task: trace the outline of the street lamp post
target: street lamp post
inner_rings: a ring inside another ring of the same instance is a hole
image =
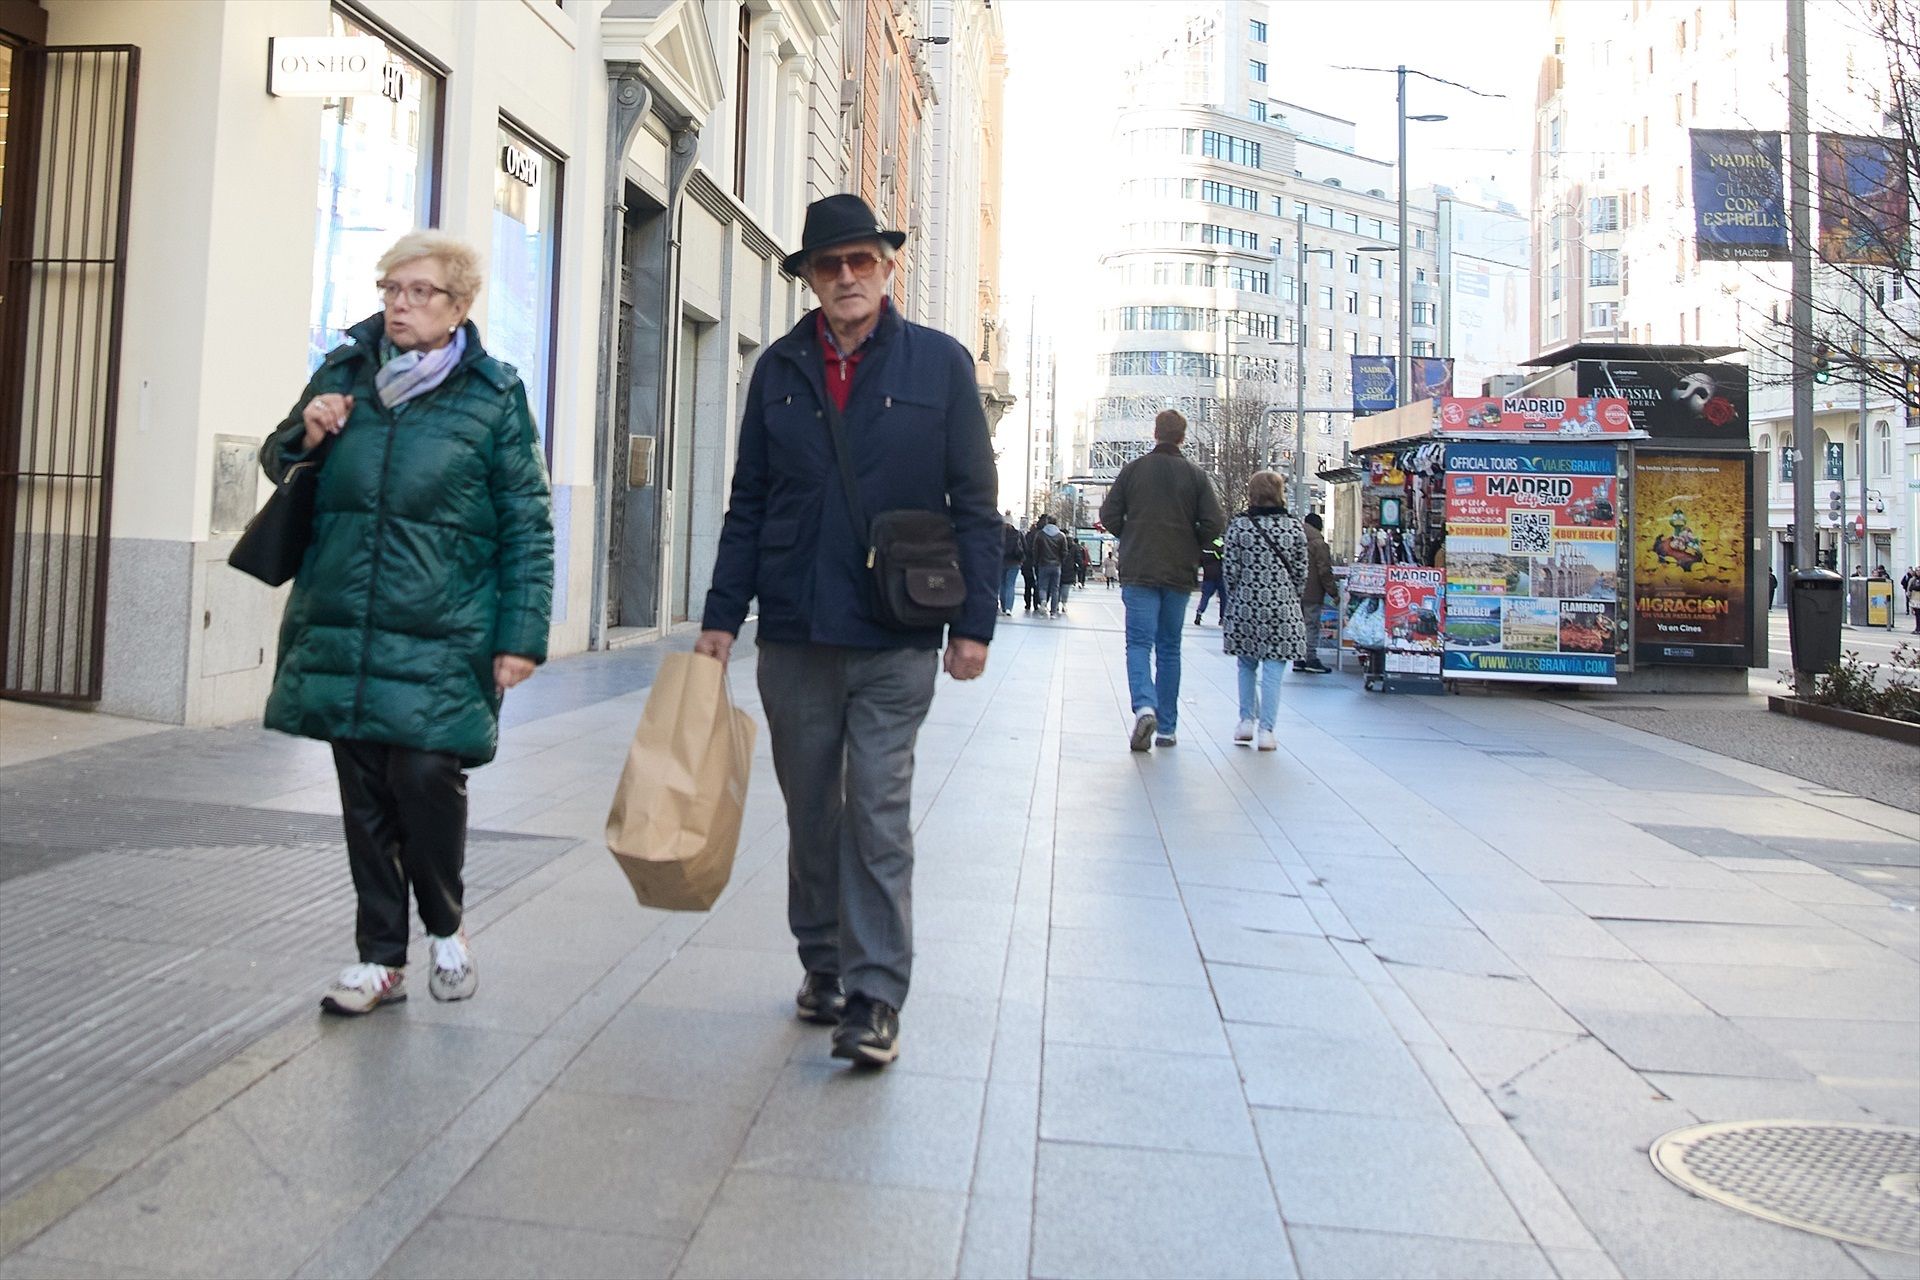
[[[1407,67],[1402,63],[1396,68],[1397,82],[1398,148],[1397,160],[1398,188],[1399,310],[1398,338],[1399,354],[1397,365],[1397,404],[1404,405],[1411,402],[1411,351],[1410,340],[1411,276],[1409,252],[1408,209],[1407,132],[1408,121],[1439,122],[1449,118],[1443,114],[1423,114],[1410,117],[1407,112]]]
[[[1304,215],[1296,215],[1296,305],[1295,309],[1296,341],[1295,443],[1292,470],[1292,484],[1295,510],[1303,516],[1309,505],[1305,477],[1305,386],[1307,335],[1305,325],[1305,306],[1307,262],[1309,252],[1326,255],[1330,263],[1334,257],[1331,249],[1307,250],[1304,238],[1306,223]]]

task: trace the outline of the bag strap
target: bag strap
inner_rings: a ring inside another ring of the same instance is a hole
[[[1258,518],[1249,516],[1249,523],[1273,551],[1284,572],[1285,566],[1285,555],[1281,548]]]
[[[826,391],[823,400],[825,414],[842,481],[844,496],[857,538],[867,543],[871,540],[870,527],[859,499],[842,413],[831,393]],[[868,563],[870,568],[873,556],[869,545]]]

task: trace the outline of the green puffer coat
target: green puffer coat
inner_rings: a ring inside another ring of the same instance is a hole
[[[264,720],[268,728],[324,740],[364,740],[451,753],[472,767],[495,756],[500,699],[491,669],[496,654],[515,654],[540,662],[546,657],[553,576],[553,534],[547,477],[524,389],[513,367],[487,356],[470,321],[462,361],[440,386],[390,412],[380,404],[374,381],[383,322],[377,314],[349,331],[350,340],[329,353],[290,412],[260,450],[262,467],[275,482],[302,456],[303,408],[316,395],[339,392],[356,398],[348,423],[325,455],[317,494],[314,536],[295,580],[282,625],[277,669]]]

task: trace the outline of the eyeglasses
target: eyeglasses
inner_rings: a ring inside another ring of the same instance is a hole
[[[390,280],[376,281],[376,288],[385,304],[391,305],[397,298],[403,296],[412,306],[423,306],[430,302],[436,294],[446,294],[449,298],[454,296],[451,290],[422,281],[412,281],[404,284]]]
[[[865,277],[873,273],[882,260],[876,253],[868,250],[858,250],[842,254],[818,253],[810,259],[810,272],[825,279],[837,279],[843,267],[851,270],[856,277]]]

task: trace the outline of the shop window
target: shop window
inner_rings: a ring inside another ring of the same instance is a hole
[[[494,207],[485,342],[491,354],[518,366],[547,456],[551,461],[552,345],[556,300],[559,245],[557,222],[562,163],[525,135],[503,125],[497,131],[494,182]]]
[[[436,222],[439,157],[436,150],[443,87],[438,75],[389,42],[382,93],[323,100],[313,290],[310,314],[308,366],[313,369],[351,326],[380,308],[374,286],[379,258],[404,232]],[[330,21],[331,35],[379,38],[379,34],[335,10]]]

